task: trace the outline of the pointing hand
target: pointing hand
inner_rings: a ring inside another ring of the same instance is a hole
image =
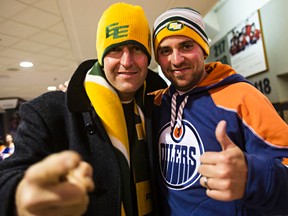
[[[17,187],[16,196],[16,204],[18,215],[23,216],[42,215],[61,216],[65,215],[70,216],[80,216],[85,212],[89,201],[88,192],[93,190],[94,186],[92,175],[92,167],[87,163],[81,160],[80,156],[76,153],[71,151],[65,151],[63,152],[54,154],[49,156],[40,162],[36,163],[27,170],[23,178]]]

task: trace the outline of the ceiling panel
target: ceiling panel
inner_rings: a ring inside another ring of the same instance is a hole
[[[94,0],[0,0],[0,98],[13,97],[20,97],[26,100],[29,100],[47,91],[48,85],[58,85],[69,79],[80,62],[86,59],[96,58],[95,44],[96,26],[99,19],[104,9],[113,3],[118,2],[114,0],[106,0],[104,1]],[[217,3],[224,0],[169,0],[165,1],[147,0],[128,0],[125,2],[141,5],[144,9],[149,20],[151,27],[155,18],[166,9],[177,6],[190,6],[198,10],[204,15]],[[20,68],[19,64],[22,60],[34,62],[34,67],[29,69]],[[150,66],[152,68],[156,67],[156,63],[152,62]]]

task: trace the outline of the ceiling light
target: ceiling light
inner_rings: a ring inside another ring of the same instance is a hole
[[[33,63],[31,62],[21,62],[20,65],[22,67],[26,67],[24,68],[31,67],[33,66]]]
[[[47,89],[49,91],[56,91],[57,90],[56,86],[48,86]]]

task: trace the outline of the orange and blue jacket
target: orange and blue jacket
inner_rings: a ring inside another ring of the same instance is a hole
[[[175,128],[171,128],[171,97],[177,90],[172,86],[154,93],[155,97],[155,114],[157,118],[159,169],[158,173],[162,207],[164,215],[198,215],[230,215],[259,215],[284,214],[288,215],[288,170],[287,166],[288,150],[288,126],[278,114],[268,99],[248,81],[242,76],[236,73],[230,66],[216,62],[205,65],[208,75],[197,87],[186,93],[176,97],[176,114],[186,95],[189,99],[183,109],[181,130],[175,132]],[[220,120],[225,120],[227,124],[227,133],[230,139],[244,152],[248,168],[248,174],[244,196],[242,199],[229,202],[223,202],[212,199],[206,195],[206,188],[200,186],[198,169],[200,164],[200,155],[208,151],[222,151],[221,147],[215,136],[215,129]]]

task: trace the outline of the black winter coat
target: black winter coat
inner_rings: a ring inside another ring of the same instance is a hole
[[[77,69],[71,79],[66,93],[59,91],[46,93],[29,102],[23,104],[20,108],[20,114],[23,121],[19,126],[17,136],[15,142],[16,149],[14,154],[10,157],[0,162],[0,215],[5,216],[10,216],[14,214],[15,210],[15,190],[25,171],[29,166],[41,160],[45,157],[53,153],[68,149],[76,151],[81,155],[83,159],[91,164],[93,168],[93,178],[96,186],[96,190],[90,194],[90,203],[87,211],[85,215],[89,216],[96,215],[115,216],[120,215],[120,205],[121,201],[120,190],[121,186],[120,175],[120,171],[113,147],[108,136],[103,127],[98,116],[94,111],[86,94],[83,83],[86,73],[97,60],[89,60],[82,63]],[[144,109],[149,153],[149,158],[151,169],[153,169],[154,164],[152,139],[153,125],[151,121],[151,114],[153,98],[146,97]],[[166,88],[166,83],[156,73],[149,71],[147,78],[147,93],[161,88]],[[155,182],[152,182],[152,186],[155,190]],[[152,180],[156,180],[155,179],[152,172]]]

